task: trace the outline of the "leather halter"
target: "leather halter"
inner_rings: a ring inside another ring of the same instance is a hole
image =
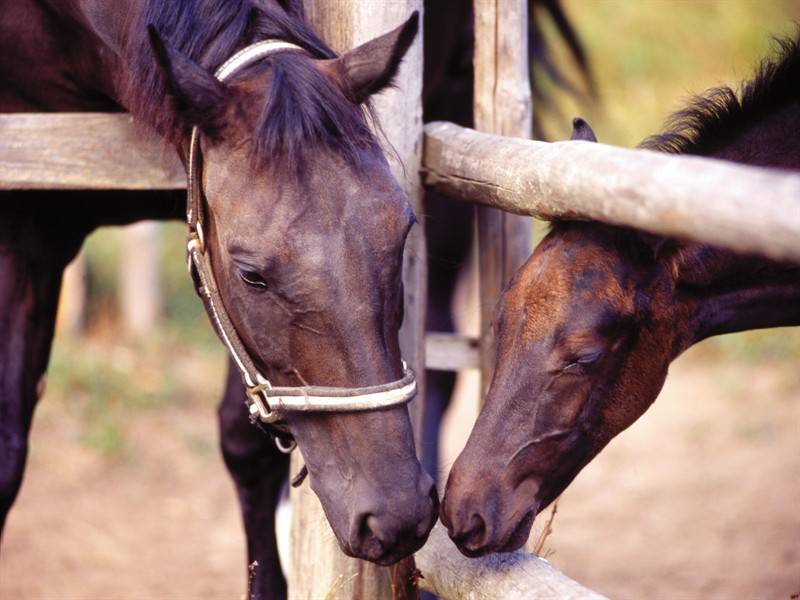
[[[199,129],[193,126],[189,146],[187,176],[187,222],[189,229],[187,248],[189,271],[214,328],[219,337],[228,350],[242,376],[246,391],[246,402],[252,421],[275,425],[287,412],[346,412],[379,410],[407,403],[416,395],[416,383],[413,371],[403,362],[403,378],[392,382],[369,387],[345,388],[313,386],[275,387],[259,372],[243,344],[225,309],[210,262],[205,241],[203,225],[203,195],[200,177],[200,164]],[[298,45],[279,40],[265,40],[246,47],[227,60],[215,73],[215,77],[222,82],[244,67],[275,52],[287,50],[303,50]],[[276,436],[277,447],[284,452],[291,451],[295,445],[284,446]]]

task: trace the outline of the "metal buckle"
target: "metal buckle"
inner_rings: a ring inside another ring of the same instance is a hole
[[[187,245],[187,249],[190,253],[194,249],[198,250],[200,254],[205,254],[206,247],[203,229],[201,224],[197,222],[194,227],[190,229]]]
[[[261,379],[258,384],[251,386],[245,386],[245,391],[248,398],[248,409],[252,420],[257,419],[264,423],[274,423],[280,418],[277,412],[270,410],[267,392],[272,386],[268,381]]]

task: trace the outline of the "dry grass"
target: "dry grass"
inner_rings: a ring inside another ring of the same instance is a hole
[[[553,523],[558,510],[558,499],[556,499],[552,506],[548,520],[546,522],[544,527],[533,544],[532,548],[532,552],[538,556],[547,559],[555,553],[555,550],[551,548],[545,549],[545,544],[548,538],[553,532]]]

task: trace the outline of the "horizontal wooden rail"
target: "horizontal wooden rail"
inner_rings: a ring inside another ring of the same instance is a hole
[[[496,207],[506,211],[549,219],[589,219],[639,228],[653,233],[715,244],[741,252],[759,253],[772,258],[800,261],[800,173],[749,167],[706,158],[663,154],[651,151],[626,149],[594,143],[576,141],[548,143],[484,134],[449,123],[436,122],[426,125],[423,158],[423,176],[425,184],[455,199]]]
[[[185,172],[173,149],[143,128],[136,128],[128,114],[86,113],[20,113],[16,114],[0,114],[0,190],[39,189],[117,189],[134,190],[157,189],[179,189],[185,187]]]
[[[494,554],[471,560],[460,554],[441,524],[437,523],[424,547],[414,555],[416,565],[422,575],[419,584],[421,588],[445,600],[525,600],[539,598],[566,600],[602,600],[604,597],[582,586],[561,573],[546,561],[534,555],[521,550],[512,553]]]

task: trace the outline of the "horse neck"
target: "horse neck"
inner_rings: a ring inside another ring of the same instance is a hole
[[[119,57],[123,56],[126,39],[128,35],[127,28],[141,10],[145,0],[118,0],[110,4],[107,0],[80,0],[73,9],[79,13],[79,20],[99,38],[102,42],[115,56]]]
[[[776,262],[765,258],[739,255],[733,252],[701,244],[691,244],[680,248],[677,257],[678,289],[690,298],[693,309],[693,343],[714,335],[770,327],[800,325],[800,265]],[[793,132],[800,130],[800,99],[764,117],[742,131],[721,149],[709,156],[755,166],[800,170],[800,141]],[[759,199],[754,198],[754,210]]]

